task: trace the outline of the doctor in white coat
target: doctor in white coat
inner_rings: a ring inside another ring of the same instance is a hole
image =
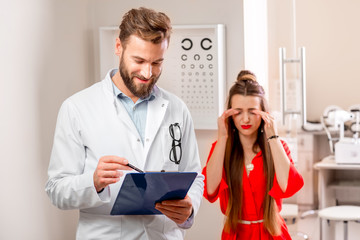
[[[45,189],[53,204],[61,209],[80,209],[80,214],[76,239],[184,239],[185,228],[190,228],[201,203],[203,191],[203,178],[192,120],[186,105],[179,98],[155,85],[161,73],[164,55],[169,43],[171,28],[170,20],[165,14],[144,8],[130,10],[123,18],[120,28],[120,34],[116,41],[115,51],[120,61],[119,69],[110,70],[105,79],[84,90],[79,92],[65,100],[60,109],[57,121],[52,152],[48,170],[48,179]],[[199,173],[184,200],[167,200],[155,206],[163,215],[109,215],[125,174],[132,169],[125,165],[129,163],[146,171],[195,171]],[[181,135],[181,139],[173,134]]]

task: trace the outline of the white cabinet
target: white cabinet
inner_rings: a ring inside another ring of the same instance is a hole
[[[317,171],[314,171],[314,164],[319,161],[324,157],[330,154],[330,150],[325,133],[323,132],[298,132],[297,135],[297,154],[293,156],[297,169],[302,176],[304,180],[304,184],[303,188],[290,199],[283,202],[298,203],[300,211],[304,211],[312,209],[316,209],[318,205],[318,175]]]
[[[298,161],[298,170],[302,176],[304,180],[304,185],[302,189],[298,192],[297,199],[297,203],[303,207],[301,208],[306,208],[313,209],[315,206],[314,192],[317,188],[314,188],[314,173],[312,169],[312,165],[314,161],[313,154],[312,152],[305,152],[299,151],[298,156],[299,157]]]
[[[318,205],[318,172],[314,170],[314,164],[318,162],[322,159],[330,154],[330,149],[327,138],[325,132],[321,131],[319,132],[302,132],[298,133],[298,165],[297,163],[298,170],[303,177],[304,181],[304,185],[302,189],[297,193],[297,201],[300,210],[304,210],[317,209]]]
[[[314,172],[313,170],[315,146],[314,145],[314,134],[304,134],[300,133],[298,136],[298,151],[297,168],[299,172],[302,176],[304,180],[304,185],[302,189],[297,193],[297,202],[300,210],[307,210],[316,208],[315,202],[314,191],[316,191],[314,180]]]

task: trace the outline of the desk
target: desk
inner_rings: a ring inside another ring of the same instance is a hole
[[[323,160],[314,164],[314,169],[318,171],[318,189],[319,209],[321,209],[339,204],[342,205],[346,204],[351,205],[360,205],[360,164],[336,164],[334,156],[329,156],[322,159]],[[327,225],[323,220],[321,226],[323,239],[332,239],[336,236],[335,224]],[[351,229],[354,233],[354,228]]]

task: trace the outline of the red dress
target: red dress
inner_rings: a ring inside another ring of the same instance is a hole
[[[243,168],[243,185],[242,220],[254,221],[263,219],[263,208],[262,204],[265,199],[266,185],[266,180],[263,171],[263,160],[261,151],[253,158],[254,169],[247,175],[245,168]],[[255,240],[268,240],[273,239],[277,240],[282,239],[291,240],[284,220],[281,229],[283,233],[279,236],[271,236],[267,230],[263,227],[263,223],[247,224],[238,224],[236,232],[227,233],[223,230],[222,235],[222,239],[229,239],[234,240],[238,239]],[[286,143],[282,142],[285,151],[291,161],[287,188],[285,192],[282,191],[275,177],[273,186],[269,193],[276,201],[279,211],[281,210],[281,206],[282,198],[288,198],[300,190],[304,183],[301,175],[297,171],[293,164],[289,149]],[[225,214],[226,212],[229,196],[228,186],[226,182],[226,177],[224,169],[223,171],[222,178],[218,188],[211,196],[207,194],[207,186],[206,165],[202,172],[205,177],[205,186],[204,197],[210,202],[214,202],[220,197],[220,205],[222,213]],[[216,142],[212,146],[211,150],[209,154],[208,161],[213,152]]]

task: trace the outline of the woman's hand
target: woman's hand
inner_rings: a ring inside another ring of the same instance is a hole
[[[258,115],[260,115],[264,122],[264,130],[267,138],[273,136],[273,135],[277,135],[277,131],[275,119],[270,113],[259,110],[252,110],[252,112]]]
[[[290,160],[286,153],[282,144],[279,140],[273,140],[268,142],[271,149],[272,158],[273,158],[274,165],[277,181],[282,191],[284,192],[287,190],[289,175],[290,164]],[[277,135],[277,131],[274,117],[269,114],[269,113],[258,110],[253,110],[254,113],[260,115],[264,122],[264,130],[267,138],[272,136]]]
[[[224,137],[225,138],[229,137],[228,136],[228,123],[227,118],[232,116],[238,113],[239,113],[239,111],[234,109],[229,109],[225,111],[224,112],[220,117],[219,117],[217,122],[218,124],[218,140],[219,140]]]

